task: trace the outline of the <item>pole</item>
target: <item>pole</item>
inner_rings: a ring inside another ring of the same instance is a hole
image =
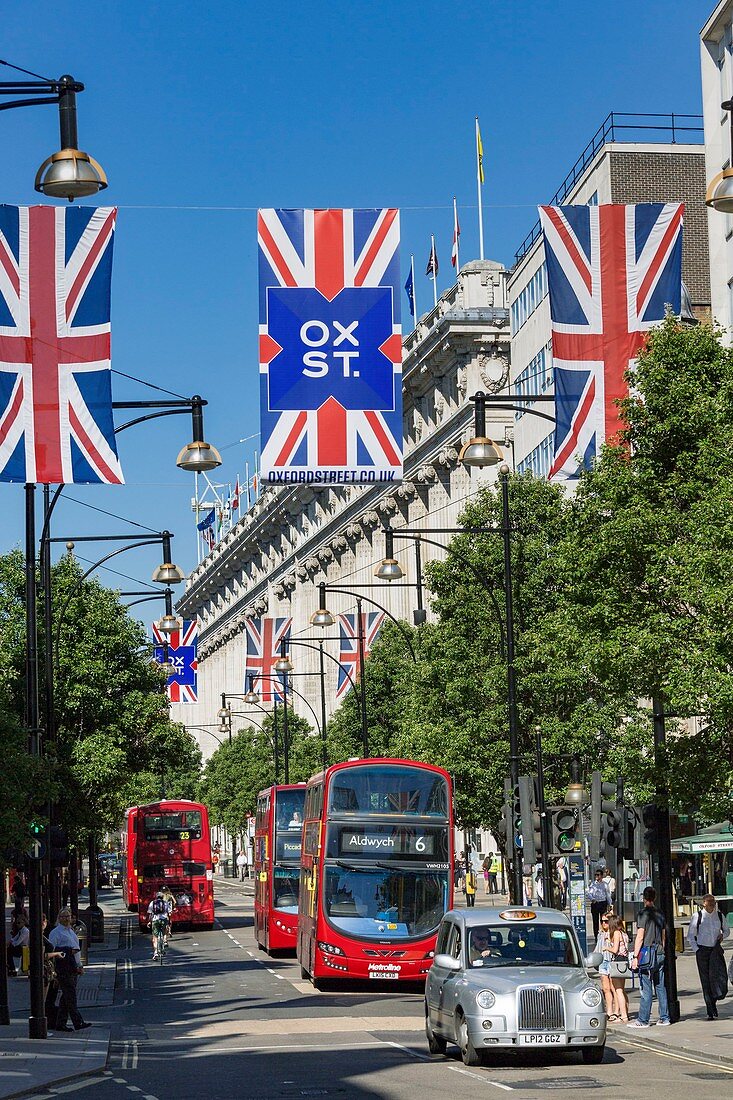
[[[287,688],[287,681],[288,677],[286,672],[282,682],[283,684],[283,746],[284,768],[284,781],[286,785],[290,782],[289,773],[289,742],[288,719]]]
[[[435,239],[434,235],[431,235],[432,280],[433,284],[434,307],[437,307],[437,258],[435,250]]]
[[[42,756],[39,721],[36,583],[35,484],[25,484],[25,534],[26,538],[25,559],[26,637],[26,682],[25,686],[26,720],[29,737],[29,755],[36,757]],[[43,973],[44,969],[42,920],[41,863],[38,858],[30,858],[29,863],[28,888],[30,946],[30,1001],[29,1038],[47,1039],[47,1024],[44,1009]]]
[[[513,789],[517,784],[519,776],[519,736],[516,694],[515,646],[513,611],[513,588],[511,554],[511,535],[509,501],[509,470],[504,463],[500,472],[502,507],[502,528],[504,552],[504,581],[507,648],[507,680],[510,768],[510,777]],[[512,870],[513,898],[517,904],[522,896],[522,884],[521,861],[513,851]]]
[[[484,260],[484,240],[483,217],[482,199],[483,169],[483,151],[478,116],[476,116],[475,121],[476,152],[477,162],[477,187],[478,209],[479,245],[479,255],[481,260]]]
[[[540,858],[543,889],[543,903],[545,907],[552,907],[553,903],[552,877],[550,873],[549,854],[551,843],[550,837],[549,822],[546,811],[544,770],[543,754],[540,725],[535,728],[535,746],[537,777],[537,798],[540,821],[540,835],[541,847]]]
[[[415,557],[416,579],[416,608],[413,614],[413,621],[415,626],[423,625],[426,621],[427,615],[424,607],[423,594],[422,561],[421,563],[421,542],[419,537],[414,540]]]
[[[669,811],[669,795],[667,775],[666,732],[663,700],[659,694],[654,694],[652,701],[656,786],[656,802],[658,809],[659,837],[659,852],[655,863],[657,872],[654,883],[659,900],[659,907],[666,920],[665,961],[664,973],[671,1023],[677,1023],[681,1017],[677,983],[674,918],[672,885],[671,837]]]
[[[76,845],[70,850],[69,867],[69,907],[73,915],[74,922],[78,922],[79,906],[79,865],[78,854]]]
[[[417,328],[418,318],[418,313],[416,297],[416,287],[414,261],[414,255],[411,255],[411,266],[412,288],[412,304],[414,312],[414,328]]]
[[[359,657],[359,681],[361,712],[361,722],[363,757],[368,759],[369,753],[369,747],[367,717],[367,708],[365,686],[365,656],[364,633],[364,623],[362,611],[362,599],[357,596],[358,649]]]
[[[455,261],[456,275],[457,277],[460,269],[459,254],[459,227],[457,211],[457,203],[455,195],[453,198],[454,226]]]
[[[619,847],[615,851],[615,864],[614,875],[616,883],[616,897],[614,900],[615,910],[619,916],[624,917],[624,858],[623,849]],[[617,775],[616,794],[616,801],[618,809],[624,814],[624,782],[623,777]]]
[[[278,784],[279,770],[278,737],[277,702],[276,695],[273,695],[273,739],[274,761],[274,776],[275,784]]]
[[[325,673],[324,650],[323,639],[319,640],[319,666],[321,698],[322,741],[322,762],[324,773],[327,767],[326,717],[326,694]]]
[[[8,995],[8,978],[6,962],[6,940],[7,936],[6,927],[5,892],[5,873],[7,868],[0,862],[0,876],[2,896],[2,910],[0,914],[0,1020],[0,1026],[10,1025],[10,1015]]]
[[[56,735],[54,685],[53,631],[52,612],[52,585],[50,539],[50,513],[51,509],[50,486],[46,483],[43,487],[44,519],[45,535],[40,546],[40,556],[41,578],[43,589],[44,669],[44,724],[47,744],[55,745]],[[52,925],[54,916],[61,907],[61,885],[62,869],[51,866],[49,853],[48,917]],[[57,804],[51,803],[49,807],[49,827],[59,824],[59,808]]]
[[[73,89],[74,79],[68,74],[61,77],[59,83],[59,118],[61,149],[69,148],[78,149],[76,94]]]

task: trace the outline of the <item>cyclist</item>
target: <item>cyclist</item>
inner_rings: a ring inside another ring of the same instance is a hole
[[[162,891],[163,897],[168,906],[169,917],[171,918],[168,931],[166,935],[166,944],[167,944],[169,937],[173,935],[173,930],[172,915],[177,905],[176,899],[169,886],[167,884],[163,886]]]
[[[167,949],[168,936],[170,927],[170,905],[165,899],[163,890],[159,889],[148,907],[148,919],[151,925],[151,936],[154,960],[158,958],[157,945],[156,941],[162,925],[164,940],[163,952]]]

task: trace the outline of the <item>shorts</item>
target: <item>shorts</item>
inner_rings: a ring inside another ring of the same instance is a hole
[[[599,965],[599,972],[601,975],[610,976],[611,970],[611,965],[610,961],[604,961]]]
[[[153,915],[151,925],[151,930],[153,934],[157,934],[161,931],[166,932],[170,924],[169,918],[167,916]]]

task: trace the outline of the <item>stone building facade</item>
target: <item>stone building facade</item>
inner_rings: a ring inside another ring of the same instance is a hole
[[[199,619],[199,683],[197,704],[173,704],[172,717],[192,728],[206,757],[216,749],[216,716],[222,692],[243,693],[246,650],[245,619],[260,616],[292,616],[292,639],[317,641],[324,634],[308,622],[318,603],[317,585],[323,581],[344,587],[376,583],[373,572],[384,555],[383,522],[395,528],[454,527],[463,507],[482,485],[496,476],[495,470],[467,472],[457,461],[460,447],[473,433],[473,407],[469,396],[479,389],[500,393],[508,386],[510,347],[505,268],[493,261],[475,261],[462,267],[457,282],[404,340],[403,376],[405,472],[401,485],[313,489],[303,486],[267,490],[192,573],[176,608],[181,616]],[[293,683],[320,716],[320,687],[317,652],[293,645],[291,655],[297,676]],[[371,596],[397,617],[411,619],[415,590],[381,585],[377,591],[361,590],[366,601]],[[510,412],[488,409],[487,433],[502,444],[510,425]],[[409,581],[415,581],[411,544],[397,540],[394,548]],[[355,611],[355,597],[336,593],[329,597],[329,609],[334,613]],[[338,668],[327,660],[327,712],[333,711]],[[328,653],[338,656],[337,629],[326,630]],[[295,711],[312,720],[307,705],[294,696]],[[234,729],[246,725],[246,719],[235,719]],[[441,553],[424,549],[424,559]],[[212,727],[212,735],[193,727]]]

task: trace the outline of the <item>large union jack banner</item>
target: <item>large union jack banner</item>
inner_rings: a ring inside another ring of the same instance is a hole
[[[629,394],[625,374],[636,359],[647,331],[664,318],[666,308],[681,312],[683,205],[679,203],[620,205],[540,207],[540,215],[544,236],[551,315],[556,408],[555,448],[549,479],[575,480],[583,467],[588,467],[605,441],[612,442],[622,427],[618,402]]]
[[[165,659],[165,643],[168,642],[168,661],[174,668],[167,680],[167,692],[170,703],[197,703],[197,656],[198,620],[183,621],[182,628],[167,635],[159,630],[155,622],[152,626],[154,644],[154,657],[157,662],[163,663]]]
[[[361,677],[361,665],[359,649],[359,636],[358,615],[346,613],[338,615],[340,637],[339,668],[336,698],[342,698]],[[385,617],[384,612],[361,612],[361,628],[363,635],[364,658],[367,660]]]
[[[259,692],[262,702],[270,704],[276,697],[279,701],[283,696],[283,687],[281,677],[275,670],[275,663],[281,656],[281,643],[289,641],[292,617],[263,617],[245,619],[247,647],[244,685],[248,692],[251,676],[254,689]]]
[[[268,484],[308,483],[314,486],[400,481],[402,474],[402,399],[399,254],[399,212],[395,209],[265,210],[258,212],[262,476]]]
[[[123,483],[123,477],[116,450],[112,409],[110,361],[110,289],[116,208],[87,208],[20,207],[1,205],[0,210],[0,481],[33,483]]]

